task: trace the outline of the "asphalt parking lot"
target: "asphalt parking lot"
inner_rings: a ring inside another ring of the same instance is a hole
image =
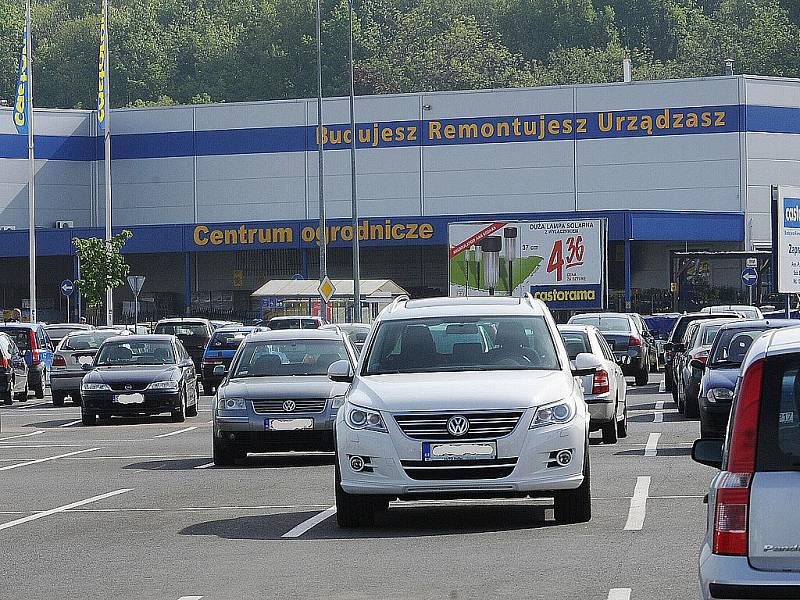
[[[215,468],[211,462],[210,397],[203,397],[199,416],[177,425],[165,417],[139,421],[121,420],[97,427],[81,427],[79,408],[69,405],[54,409],[48,398],[0,407],[0,550],[1,598],[154,598],[166,600],[248,598],[380,598],[447,599],[488,598],[680,600],[697,597],[696,557],[705,529],[704,496],[714,472],[690,461],[691,444],[698,435],[698,423],[680,418],[668,393],[659,393],[657,382],[642,388],[629,387],[629,436],[615,445],[603,445],[594,432],[591,450],[593,518],[588,524],[555,525],[547,500],[511,500],[395,503],[374,528],[344,531],[335,526],[332,453],[296,453],[252,456],[234,468]]]

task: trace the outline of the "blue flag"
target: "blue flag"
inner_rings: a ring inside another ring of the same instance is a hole
[[[18,82],[15,96],[13,116],[14,123],[18,133],[27,135],[29,131],[30,103],[29,86],[29,66],[27,60],[27,30],[24,33],[22,50],[20,56]]]

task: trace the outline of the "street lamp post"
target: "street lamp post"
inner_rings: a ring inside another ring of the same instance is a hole
[[[352,251],[353,265],[353,291],[354,297],[353,322],[361,322],[360,266],[360,251],[358,219],[359,219],[357,190],[356,163],[357,133],[354,105],[355,94],[354,89],[354,65],[353,42],[353,0],[349,0],[349,59],[350,81],[350,96],[349,101],[351,136],[351,182],[352,224],[353,236],[352,241],[353,247]]]
[[[319,206],[320,248],[319,253],[320,267],[319,278],[321,284],[327,276],[327,236],[326,213],[324,198],[324,147],[323,124],[323,111],[322,100],[323,96],[322,79],[322,55],[321,32],[321,1],[317,0],[316,26],[317,48],[317,79],[318,89],[317,122],[318,162]],[[327,303],[324,298],[320,298],[320,315],[323,319],[327,319]]]
[[[29,305],[30,323],[38,322],[36,297],[37,293],[36,276],[35,184],[34,126],[33,66],[32,55],[32,14],[31,0],[26,0],[25,27],[25,59],[27,63],[28,121],[28,165],[29,169],[28,186],[29,232]]]

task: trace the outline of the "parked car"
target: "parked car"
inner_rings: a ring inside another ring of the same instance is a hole
[[[674,384],[677,379],[674,371],[676,359],[683,351],[682,341],[688,326],[691,322],[700,319],[729,318],[740,318],[739,313],[724,313],[720,314],[700,313],[690,313],[679,316],[674,325],[667,341],[664,345],[664,357],[665,367],[664,371],[665,389],[672,392],[673,400],[677,403],[677,389]]]
[[[369,324],[361,323],[343,323],[339,324],[332,324],[324,325],[321,329],[337,328],[346,333],[357,352],[360,353],[362,349],[371,327]]]
[[[568,320],[570,324],[592,325],[598,328],[610,346],[618,363],[620,364],[625,375],[635,377],[636,385],[642,386],[648,384],[651,367],[657,363],[657,350],[652,337],[645,337],[639,327],[637,320],[631,314],[623,313],[588,313],[574,316]]]
[[[597,357],[583,352],[575,358],[576,370],[571,370],[569,358],[547,306],[527,295],[523,298],[437,298],[410,301],[401,297],[381,312],[372,329],[355,371],[346,360],[332,364],[328,374],[333,381],[351,384],[335,422],[336,440],[335,487],[337,521],[342,528],[372,524],[378,510],[387,510],[390,500],[432,497],[544,496],[554,498],[556,521],[563,523],[584,522],[591,518],[590,471],[588,444],[590,417],[577,376],[588,375],[604,365]],[[480,331],[474,342],[448,344],[447,337]],[[488,349],[478,340],[490,338]],[[448,354],[438,348],[451,348]]]
[[[61,340],[69,333],[76,331],[82,331],[94,329],[92,325],[81,323],[55,323],[51,324],[43,325],[54,347],[58,345]]]
[[[650,373],[658,372],[660,366],[658,358],[658,349],[657,340],[654,334],[650,329],[645,319],[639,313],[627,313],[634,319],[643,338],[647,341],[649,345],[653,347],[653,351],[649,353],[649,369]]]
[[[175,336],[150,334],[145,336],[135,335],[112,337],[102,343],[91,365],[87,364],[83,367],[87,372],[81,383],[82,421],[83,425],[95,425],[98,417],[102,422],[113,416],[153,415],[167,412],[171,413],[173,422],[183,422],[186,417],[196,416],[199,396],[196,373],[193,361],[181,343]]]
[[[201,362],[203,391],[207,395],[214,395],[224,375],[215,374],[214,370],[217,366],[221,365],[228,369],[237,350],[247,335],[255,331],[264,331],[262,327],[244,326],[230,326],[226,325],[215,330],[206,348]]]
[[[5,333],[12,339],[23,354],[28,368],[28,388],[33,390],[37,399],[44,399],[44,391],[49,378],[53,353],[53,347],[42,323],[29,323],[9,322],[0,324],[0,332]]]
[[[50,383],[53,406],[62,406],[68,395],[74,404],[80,404],[81,400],[80,392],[81,382],[86,373],[83,366],[87,364],[92,364],[95,356],[101,344],[109,338],[122,335],[133,335],[127,330],[98,329],[94,330],[80,330],[67,334],[61,341],[54,352],[50,377]]]
[[[327,377],[328,367],[341,359],[352,368],[357,356],[346,335],[337,330],[286,330],[258,332],[248,336],[235,355],[229,372],[219,387],[213,409],[213,455],[215,464],[222,466],[230,465],[250,452],[306,449],[333,450],[332,424],[348,384],[332,382]],[[225,368],[220,364],[215,369],[216,374],[222,375]]]
[[[665,366],[665,358],[664,345],[668,339],[675,322],[681,314],[678,313],[659,313],[642,317],[649,329],[653,334],[658,352],[658,361],[659,367]]]
[[[760,320],[764,318],[761,310],[757,307],[749,305],[717,305],[713,306],[705,307],[699,312],[707,314],[714,314],[732,312],[738,313],[747,319],[756,320]]]
[[[596,327],[589,325],[559,325],[558,329],[564,342],[570,362],[576,360],[578,354],[585,353],[592,354],[602,362],[603,366],[592,374],[583,376],[582,381],[584,396],[590,415],[590,431],[602,430],[603,442],[607,444],[617,443],[618,437],[627,437],[627,384],[623,373],[605,339]]]
[[[166,335],[175,335],[180,341],[192,359],[198,377],[202,379],[202,359],[207,345],[214,330],[213,326],[209,320],[193,318],[172,318],[159,320],[152,333]]]
[[[21,401],[27,401],[28,387],[27,375],[28,370],[23,353],[19,349],[11,337],[4,333],[0,333],[0,401],[7,405],[12,404],[14,399]]]
[[[699,416],[698,399],[702,371],[694,361],[705,363],[716,334],[724,324],[735,321],[741,321],[741,319],[712,319],[708,320],[697,320],[690,323],[683,340],[685,351],[678,356],[674,371],[677,375],[677,400],[678,412],[689,418],[695,418]]]
[[[710,350],[709,357],[704,365],[698,364],[694,365],[703,372],[698,398],[699,404],[700,430],[702,438],[723,438],[726,430],[735,388],[739,375],[741,365],[754,340],[761,336],[764,332],[775,329],[800,326],[800,322],[796,320],[778,319],[747,321],[742,320],[726,324],[720,329]]]
[[[765,333],[753,342],[744,360],[741,378],[731,412],[732,417],[725,440],[702,439],[695,442],[691,455],[697,462],[722,469],[712,481],[708,497],[708,528],[699,555],[700,595],[706,600],[725,598],[800,598],[800,422],[800,328],[790,327]]]
[[[271,318],[266,324],[267,328],[271,330],[300,329],[317,329],[321,327],[325,324],[324,320],[320,317],[314,316],[280,316]]]

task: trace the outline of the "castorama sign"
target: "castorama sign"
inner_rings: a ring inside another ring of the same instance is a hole
[[[775,267],[775,288],[777,292],[791,294],[800,293],[800,188],[782,186],[773,188],[773,263]]]

